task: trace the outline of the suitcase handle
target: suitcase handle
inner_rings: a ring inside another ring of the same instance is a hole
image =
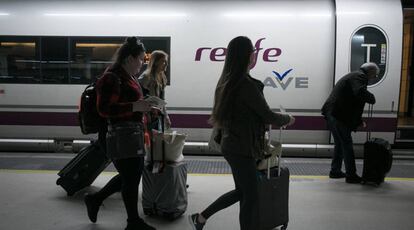
[[[278,158],[277,167],[278,169],[277,176],[280,176],[280,168],[282,153],[282,132],[283,126],[281,126],[279,130],[279,142],[281,145],[281,149],[277,157]],[[270,135],[272,127],[272,124],[269,124],[268,130],[268,140],[267,145],[269,146],[271,142],[271,135]],[[271,159],[267,158],[267,179],[270,179],[270,160]]]
[[[373,104],[368,104],[368,116],[367,123],[373,116]],[[366,126],[367,133],[366,131],[366,141],[370,140],[371,138],[371,132],[369,128],[368,129],[368,124],[366,124],[367,128]]]
[[[151,124],[153,122],[151,121],[149,122],[148,123],[148,127],[150,135],[150,164],[152,168],[154,164],[154,158],[153,147],[155,143],[153,140],[153,136]],[[166,152],[165,142],[166,141],[162,140],[162,162],[163,164],[159,172],[162,172],[164,168],[164,164],[166,163],[166,156],[165,152]],[[164,115],[161,110],[159,113],[159,117],[157,118],[161,123],[162,134],[164,134],[165,130]]]

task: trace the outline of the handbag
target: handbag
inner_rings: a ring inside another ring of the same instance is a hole
[[[152,155],[154,161],[163,161],[163,143],[165,147],[165,161],[170,162],[181,162],[184,158],[183,154],[183,149],[185,144],[185,140],[187,136],[186,134],[179,133],[175,131],[169,131],[162,133],[163,132],[154,131],[152,137],[152,142],[151,140],[153,154]],[[147,159],[151,161],[151,151],[147,151]]]
[[[106,139],[107,154],[109,158],[114,159],[122,159],[141,156],[145,156],[144,149],[144,136],[143,132],[142,127],[139,123],[131,122],[125,122],[113,125],[110,124]]]
[[[213,127],[212,133],[209,140],[208,145],[210,151],[218,153],[221,153],[221,147],[220,143],[221,139],[221,130],[218,128]]]

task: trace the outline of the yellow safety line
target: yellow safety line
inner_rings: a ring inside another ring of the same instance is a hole
[[[30,174],[57,174],[58,172],[59,171],[53,170],[30,170],[8,169],[0,169],[0,173],[9,173]],[[291,175],[290,177],[294,179],[313,179],[326,180],[330,178],[328,176],[308,175]],[[196,176],[230,176],[233,174],[221,174],[201,173],[190,173],[187,175]],[[385,180],[388,181],[414,181],[414,178],[389,177],[386,177]],[[115,172],[104,172],[101,174],[108,175],[114,175],[117,173]]]

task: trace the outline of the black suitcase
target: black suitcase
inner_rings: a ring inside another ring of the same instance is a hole
[[[270,174],[270,179],[264,178],[259,181],[259,202],[258,200],[259,208],[259,230],[268,230],[273,229],[280,226],[282,230],[287,229],[288,224],[289,220],[289,180],[290,174],[288,168],[283,167],[280,169],[280,173],[278,176],[278,169],[276,168],[271,169]]]
[[[373,138],[364,143],[364,158],[362,179],[362,183],[367,184],[373,184],[379,186],[383,182],[386,175],[390,170],[392,165],[393,156],[392,152],[391,147],[388,141],[380,138]]]
[[[260,174],[258,188],[259,198],[258,203],[259,207],[258,220],[258,230],[269,230],[281,226],[281,230],[287,229],[289,218],[289,180],[290,174],[288,168],[280,167],[282,151],[280,151],[278,158],[278,165],[274,168],[270,168],[270,164],[268,161],[267,170],[266,170]],[[279,141],[281,144],[282,129],[280,127],[280,136]],[[271,125],[269,131],[269,143],[270,141],[270,135]]]
[[[95,142],[84,148],[80,150],[80,152],[61,170],[60,170],[58,174],[61,177],[57,179],[56,184],[61,186],[66,191],[68,196],[71,196],[80,190],[88,186],[93,183],[96,178],[108,165],[111,161],[106,155],[97,142]]]
[[[367,133],[367,140],[364,144],[364,158],[362,180],[362,184],[372,184],[378,186],[383,182],[386,175],[390,170],[392,165],[393,156],[391,146],[388,141],[380,138],[371,138],[371,133],[369,130]],[[372,118],[373,110],[373,105],[369,105],[368,110],[368,118]]]

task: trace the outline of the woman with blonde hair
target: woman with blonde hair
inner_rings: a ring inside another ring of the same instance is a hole
[[[165,88],[167,84],[167,79],[165,73],[167,69],[168,65],[168,54],[165,52],[160,50],[156,50],[151,53],[149,64],[144,72],[139,78],[139,82],[142,87],[145,96],[154,96],[159,98],[165,101]],[[165,123],[168,128],[170,127],[171,123],[165,107],[160,108],[164,114],[165,119]],[[154,122],[153,127],[158,130],[158,122]]]

